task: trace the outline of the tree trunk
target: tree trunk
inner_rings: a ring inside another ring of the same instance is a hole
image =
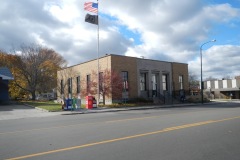
[[[32,100],[36,100],[36,96],[35,91],[30,93],[32,94]]]
[[[103,91],[103,105],[105,105],[105,93]]]

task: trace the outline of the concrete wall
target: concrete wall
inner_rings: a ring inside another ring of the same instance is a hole
[[[240,79],[230,79],[228,80],[219,80],[209,81],[205,81],[204,84],[206,87],[205,89],[210,89],[208,88],[215,89],[220,89],[235,88],[239,88],[240,86]]]
[[[214,81],[215,87],[213,88],[218,89],[219,89],[219,81],[217,80],[218,81]]]
[[[168,91],[171,92],[172,90],[172,72],[171,63],[167,62],[153,60],[143,59],[139,59],[141,58],[137,59],[137,74],[138,72],[137,79],[138,95],[139,97],[146,96],[152,97],[152,92],[151,92],[153,88],[152,83],[152,74],[155,74],[157,77],[157,91],[163,95],[162,79],[162,75],[165,74],[169,77],[168,80],[167,85],[168,83]],[[143,73],[147,73],[147,91],[140,91],[140,74]],[[143,93],[145,92],[150,92],[148,93]]]
[[[204,86],[205,85],[208,87],[203,91],[208,92],[210,91],[211,88],[211,91],[214,95],[215,98],[230,98],[231,93],[232,94],[232,98],[235,99],[240,99],[240,79],[230,79],[226,80],[220,80],[208,81],[204,82]],[[209,85],[210,84],[212,85]]]

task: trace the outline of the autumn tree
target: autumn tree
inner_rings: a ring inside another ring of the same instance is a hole
[[[108,97],[112,96],[113,99],[120,99],[122,95],[123,87],[123,82],[120,73],[117,72],[112,70],[106,69],[104,71],[99,73],[99,75],[94,71],[93,70],[90,79],[85,81],[85,85],[88,86],[84,89],[82,89],[83,94],[86,95],[96,95],[97,93],[98,85],[99,83],[99,93],[102,97],[103,98],[103,102],[104,106],[105,104],[106,97]],[[98,83],[98,79],[99,77],[99,81]]]
[[[4,52],[0,50],[0,67],[3,66],[5,66],[5,59],[4,61],[5,57],[5,53]]]
[[[57,86],[57,70],[59,70],[62,66],[66,64],[66,62],[61,55],[60,55],[53,50],[36,44],[33,44],[29,45],[22,45],[18,51],[14,50],[14,56],[15,56],[12,60],[12,66],[14,77],[14,79],[13,86],[18,87],[26,91],[31,94],[33,100],[35,100],[36,96],[36,92],[45,92],[50,91]]]
[[[16,71],[15,71],[13,66],[14,64],[13,62],[16,57],[15,55],[9,54],[6,52],[2,50],[0,50],[0,68],[1,66],[6,67],[8,67],[11,71],[11,72],[14,76],[15,77],[19,77],[22,75],[18,75]],[[18,87],[15,87],[14,82],[15,81],[10,81],[9,84],[9,92],[10,96],[14,98],[22,96],[28,94],[24,90]],[[22,85],[20,86],[24,86],[25,84],[25,82],[23,81],[19,83]]]
[[[2,50],[0,50],[0,68],[2,66],[9,67],[9,64],[8,61],[9,63],[8,58],[8,54]]]

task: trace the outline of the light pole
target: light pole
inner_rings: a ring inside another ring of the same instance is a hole
[[[212,42],[216,42],[215,38],[214,40],[209,41],[204,43],[200,46],[200,50],[201,64],[201,85],[200,83],[201,91],[201,102],[203,105],[203,86],[204,88],[202,77],[203,79],[202,74],[202,47],[206,44]]]

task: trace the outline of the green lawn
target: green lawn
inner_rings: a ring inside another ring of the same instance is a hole
[[[40,108],[45,109],[51,112],[60,111],[62,110],[62,105],[58,103],[56,103],[52,101],[22,101],[22,103],[36,107]]]
[[[140,106],[138,104],[128,103],[124,104],[126,103],[117,104],[119,103],[112,103],[114,104],[104,105],[100,104],[99,107],[115,108],[128,107],[133,107]]]
[[[48,111],[53,112],[62,111],[62,105],[58,103],[56,103],[52,101],[21,101],[22,103],[36,107],[48,110]],[[142,103],[138,104],[130,103],[121,103],[123,104],[119,104],[103,105],[99,105],[99,107],[117,108],[126,107],[131,107],[140,106],[151,105],[148,103]],[[85,108],[86,107],[84,103],[83,105],[82,103],[81,108]]]

